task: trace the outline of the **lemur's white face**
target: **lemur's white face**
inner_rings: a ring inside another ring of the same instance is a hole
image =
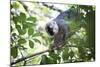
[[[48,24],[50,24],[50,28],[54,28],[53,29],[54,34],[57,34],[59,30],[59,28],[56,22],[54,21],[52,21]]]

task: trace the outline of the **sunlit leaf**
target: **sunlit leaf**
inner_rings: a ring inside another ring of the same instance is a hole
[[[18,6],[17,2],[14,2],[12,6],[14,6],[12,7],[16,9],[19,8],[19,4]]]
[[[42,9],[43,13],[48,14],[49,10],[47,7],[45,7]]]

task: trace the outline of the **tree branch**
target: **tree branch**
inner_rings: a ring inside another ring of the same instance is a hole
[[[58,48],[54,48],[52,49],[48,49],[44,51],[39,52],[28,56],[24,57],[21,58],[16,60],[17,61],[11,62],[11,65],[13,65],[20,62],[32,57],[38,55],[42,54],[46,52],[49,52],[53,50],[60,50]],[[68,36],[65,38],[68,38],[72,36],[75,32],[70,32]],[[76,47],[78,46],[70,45],[66,45],[66,47]],[[64,46],[63,44],[62,46],[58,47],[60,48]]]
[[[44,3],[42,3],[44,6],[53,10],[55,10],[59,12],[61,12],[63,11],[57,8],[52,5],[50,6]]]
[[[25,66],[27,61],[25,59],[23,65],[24,66]],[[20,51],[22,50],[19,50],[22,56],[22,59],[24,57],[22,52]]]
[[[16,60],[15,62],[11,62],[11,65],[15,64],[24,60],[30,58],[34,56],[39,55],[41,54],[49,51],[49,49],[46,50],[41,52],[40,52],[33,54],[29,56],[24,57]]]

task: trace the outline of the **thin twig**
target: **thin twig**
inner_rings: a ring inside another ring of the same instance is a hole
[[[22,59],[24,57],[23,54],[19,48],[19,50],[22,56]],[[25,66],[27,61],[25,59],[23,65],[24,66]]]

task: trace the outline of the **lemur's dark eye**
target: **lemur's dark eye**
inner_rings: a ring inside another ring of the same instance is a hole
[[[50,28],[48,25],[47,27],[47,31],[52,37],[54,35],[53,28]]]

